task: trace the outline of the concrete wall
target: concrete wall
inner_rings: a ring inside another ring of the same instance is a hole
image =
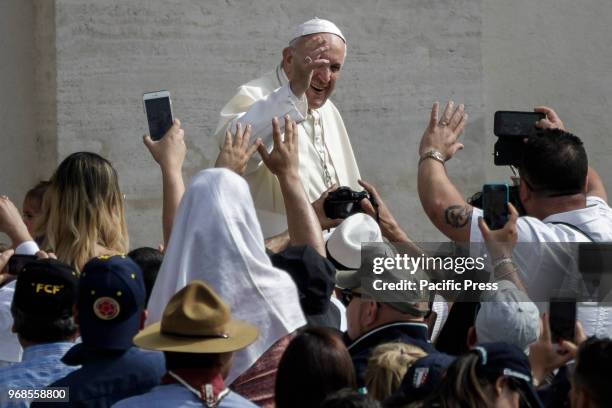
[[[0,54],[2,58],[0,65],[0,122],[2,126],[2,133],[0,145],[0,193],[9,196],[20,206],[23,198],[23,187],[34,183],[37,169],[36,161],[32,159],[32,154],[35,150],[35,126],[34,67],[32,63],[34,59],[34,38],[33,34],[34,18],[32,2],[17,0],[0,1]],[[6,237],[0,234],[0,241],[6,242]]]
[[[92,150],[109,158],[118,170],[126,198],[132,247],[161,243],[161,176],[140,139],[147,128],[140,95],[146,91],[168,89],[172,93],[175,115],[183,121],[189,149],[186,166],[187,176],[213,163],[217,153],[216,141],[212,140],[219,110],[239,85],[269,70],[280,60],[280,53],[295,25],[315,15],[333,20],[341,27],[349,41],[348,57],[334,99],[344,117],[363,177],[376,185],[406,230],[416,239],[441,239],[424,215],[416,191],[417,147],[433,101],[451,98],[465,103],[471,119],[463,139],[466,148],[447,166],[465,197],[478,190],[485,181],[506,178],[509,171],[492,167],[492,112],[501,109],[529,109],[535,104],[549,104],[557,108],[569,127],[585,139],[593,163],[612,189],[612,165],[607,158],[612,142],[608,140],[610,107],[612,54],[608,23],[612,18],[612,4],[607,0],[591,0],[577,4],[568,0],[519,1],[515,2],[466,0],[444,1],[415,0],[278,2],[272,1],[149,1],[37,0],[35,6],[37,55],[42,64],[34,74],[27,64],[29,54],[14,44],[13,53],[23,52],[21,59],[15,61],[12,75],[33,75],[46,98],[38,102],[38,140],[45,131],[58,135],[42,151],[43,174],[55,163],[76,150]],[[28,115],[27,103],[12,107],[11,116]],[[12,25],[10,33],[21,33],[23,43],[28,37],[24,24]],[[11,160],[28,152],[18,144]],[[23,3],[11,1],[12,13],[24,8]],[[26,187],[21,178],[11,188]],[[23,135],[31,124],[23,124],[19,131]],[[52,47],[39,45],[52,38]]]

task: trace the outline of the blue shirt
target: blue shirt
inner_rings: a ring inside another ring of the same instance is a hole
[[[9,399],[8,390],[43,388],[47,386],[58,379],[67,375],[79,367],[65,365],[61,360],[65,353],[75,345],[71,342],[56,342],[34,345],[25,348],[23,352],[22,361],[11,366],[0,369],[0,407],[28,407],[30,404],[30,400],[24,399]]]
[[[114,405],[113,408],[145,408],[166,407],[181,408],[196,407],[203,408],[202,402],[196,395],[180,384],[168,384],[155,387],[148,393],[123,400]],[[217,408],[257,408],[257,406],[240,395],[230,391],[220,402]]]
[[[83,344],[78,344],[68,351],[63,360],[67,365],[83,365],[81,368],[54,382],[50,387],[69,387],[69,403],[60,404],[38,403],[33,404],[32,407],[50,406],[73,407],[108,407],[120,400],[144,393],[159,384],[162,377],[166,371],[163,353],[154,351],[146,351],[136,347],[132,347],[124,351],[99,349]]]

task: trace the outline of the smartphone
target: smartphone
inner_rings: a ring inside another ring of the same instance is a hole
[[[152,140],[160,140],[173,124],[172,106],[169,92],[165,90],[161,90],[156,92],[144,93],[143,96],[143,101],[145,113],[147,117],[149,129],[149,133]]]
[[[494,134],[499,137],[525,137],[529,136],[535,127],[535,123],[541,119],[545,118],[545,114],[540,112],[529,112],[507,111],[497,111],[494,115]]]
[[[612,243],[600,242],[602,243],[587,242],[578,244],[578,267],[588,293],[589,298],[584,300],[591,301],[603,301],[612,291]]]
[[[493,230],[500,229],[505,225],[509,217],[508,205],[509,197],[509,188],[507,184],[484,184],[482,196],[483,215],[484,219],[489,228]]]
[[[7,269],[7,273],[11,275],[18,275],[19,273],[27,263],[32,262],[38,258],[34,255],[12,255],[9,259]]]
[[[568,340],[573,342],[575,337],[576,307],[576,303],[575,299],[563,298],[551,298],[549,305],[549,320],[552,340],[554,343],[558,343],[562,340]]]

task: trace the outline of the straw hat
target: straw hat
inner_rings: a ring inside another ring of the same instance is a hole
[[[172,297],[164,311],[161,322],[150,325],[140,332],[134,339],[134,343],[139,347],[152,350],[186,353],[220,353],[231,352],[242,349],[254,342],[258,336],[258,328],[248,323],[237,320],[232,320],[229,308],[214,291],[204,282],[195,280],[191,282]]]

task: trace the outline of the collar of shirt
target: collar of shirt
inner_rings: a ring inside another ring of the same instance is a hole
[[[352,355],[360,350],[369,348],[373,345],[382,344],[386,338],[390,342],[395,338],[408,337],[424,343],[429,343],[428,336],[428,327],[425,323],[419,322],[397,322],[375,328],[358,338],[349,345],[348,348]]]
[[[61,361],[68,365],[83,365],[97,361],[118,358],[125,354],[129,350],[117,350],[105,349],[89,346],[82,343],[73,346],[65,355]]]
[[[577,226],[581,225],[597,220],[599,216],[597,206],[593,204],[583,208],[550,215],[543,220],[544,223],[559,222],[565,222]]]
[[[40,344],[29,346],[24,349],[22,358],[22,362],[41,359],[56,356],[62,356],[75,345],[73,342],[56,342],[52,343],[48,343]]]

